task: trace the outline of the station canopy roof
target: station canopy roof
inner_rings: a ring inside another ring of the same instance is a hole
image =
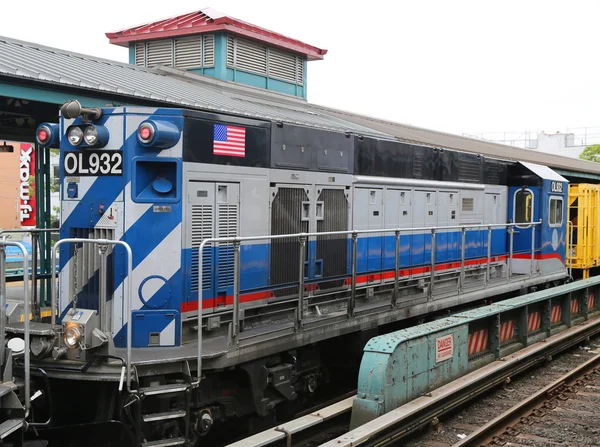
[[[49,92],[64,91],[76,97],[81,96],[106,98],[106,102],[115,105],[145,105],[181,107],[250,117],[317,128],[397,140],[410,143],[482,154],[489,157],[541,164],[558,169],[563,176],[565,171],[587,173],[591,178],[600,179],[600,164],[562,156],[548,154],[398,123],[393,121],[312,104],[298,98],[208,77],[167,67],[151,69],[89,56],[0,36],[0,96],[3,86],[19,84],[38,89],[40,96]]]
[[[240,20],[224,14],[212,8],[205,8],[200,10],[114,32],[105,33],[111,43],[127,47],[131,42],[170,38],[218,32],[222,31],[255,40],[306,56],[308,60],[321,60],[327,51],[283,35]]]

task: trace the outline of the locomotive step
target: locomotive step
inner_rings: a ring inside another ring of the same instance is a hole
[[[182,437],[172,438],[160,440],[150,441],[142,443],[142,447],[166,447],[171,446],[182,445],[186,443],[186,439]]]
[[[3,422],[0,426],[0,439],[3,439],[22,427],[24,422],[22,419],[11,419]]]
[[[177,393],[186,391],[189,385],[187,384],[170,384],[168,385],[160,385],[140,388],[140,394],[143,394],[147,396],[154,395]]]
[[[142,418],[144,422],[153,422],[163,420],[180,418],[186,415],[186,410],[174,410],[170,411],[158,413],[154,413],[143,415]]]
[[[0,397],[1,397],[17,389],[17,387],[14,382],[6,382],[0,384]]]

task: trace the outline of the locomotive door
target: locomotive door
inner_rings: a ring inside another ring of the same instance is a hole
[[[426,228],[427,230],[418,231],[413,233],[411,237],[411,265],[415,266],[429,264],[431,260],[431,233],[429,229],[437,226],[437,216],[436,211],[437,207],[436,196],[436,192],[432,190],[415,190],[414,195],[413,207],[414,211],[413,224],[413,228]]]
[[[383,229],[383,190],[372,188],[356,188],[355,193],[355,204],[353,214],[353,228],[357,230],[376,229]],[[382,267],[383,237],[381,233],[373,233],[359,236],[357,248],[357,272],[368,272],[380,271]]]
[[[539,247],[540,237],[540,226],[527,225],[539,219],[540,195],[540,187],[529,187],[511,187],[509,193],[511,205],[509,215],[512,222],[522,224],[516,226],[513,238],[513,273],[530,274],[531,270],[532,235],[532,231],[535,231],[535,245]]]
[[[214,237],[233,237],[239,235],[239,184],[203,182],[190,181],[188,187],[188,204],[186,216],[188,244],[190,255],[186,257],[187,261],[186,265],[190,283],[188,301],[194,301],[198,290],[199,246],[206,239]],[[219,310],[232,303],[234,270],[233,248],[231,244],[223,243],[218,243],[211,247],[205,247],[202,257],[203,266],[202,273],[202,291],[204,312],[211,312]]]
[[[461,245],[462,236],[456,228],[451,230],[439,230],[436,234],[436,263],[442,262],[455,261],[461,259],[460,243]],[[439,191],[438,203],[437,212],[438,210],[437,227],[454,226],[458,225],[458,200],[459,196],[458,191]]]

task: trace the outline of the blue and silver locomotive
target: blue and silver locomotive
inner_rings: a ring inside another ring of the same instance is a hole
[[[32,339],[33,388],[45,389],[54,402],[53,427],[109,423],[134,445],[192,445],[215,424],[257,415],[264,417],[319,393],[323,383],[344,379],[344,365],[356,365],[364,343],[372,336],[401,327],[436,311],[512,296],[522,290],[565,281],[567,180],[545,166],[488,158],[481,155],[404,143],[374,133],[352,134],[246,117],[180,109],[131,107],[87,109],[72,101],[63,106],[60,125],[44,124],[47,134],[61,141],[61,242],[55,323],[37,323]],[[36,415],[43,420],[45,399],[40,398]]]

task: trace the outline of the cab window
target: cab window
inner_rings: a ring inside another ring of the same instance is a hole
[[[550,197],[549,218],[549,224],[552,226],[561,226],[563,222],[563,199],[558,197]]]
[[[531,191],[521,190],[516,192],[515,197],[514,218],[514,222],[518,224],[521,223],[528,223],[532,222],[532,207],[533,197]]]

